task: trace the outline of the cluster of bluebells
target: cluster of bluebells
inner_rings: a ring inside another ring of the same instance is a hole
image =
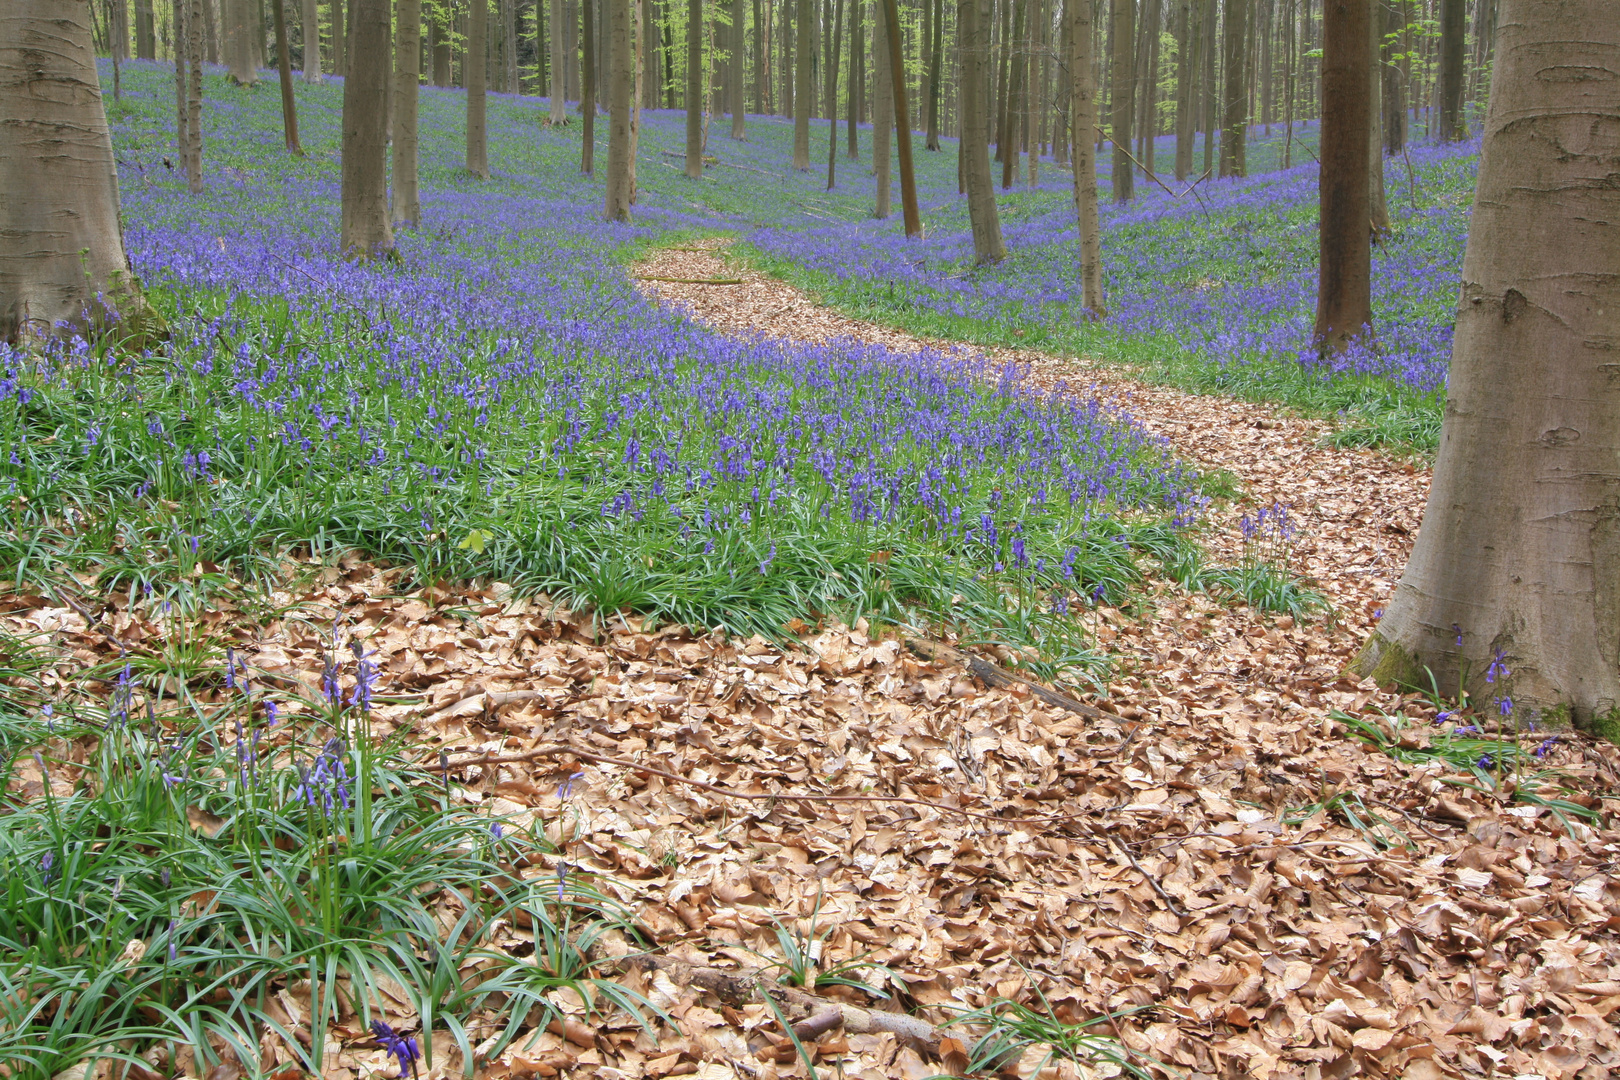
[[[831,527],[946,547],[985,569],[1038,573],[1078,545],[1111,543],[1117,528],[1091,539],[1073,535],[1077,518],[1145,512],[1188,524],[1199,514],[1198,479],[1129,419],[1074,394],[1025,390],[1020,373],[975,355],[894,353],[844,342],[813,346],[727,338],[665,312],[637,296],[608,252],[627,237],[692,223],[682,204],[649,187],[632,228],[598,221],[592,189],[549,158],[531,159],[540,172],[470,193],[434,188],[423,193],[424,227],[399,234],[404,266],[385,273],[339,257],[333,177],[256,149],[269,111],[208,101],[210,138],[256,158],[256,167],[209,175],[204,196],[193,198],[172,183],[139,182],[140,153],[123,158],[127,248],[143,278],[214,298],[205,313],[173,320],[173,353],[158,385],[136,382],[139,365],[120,368],[114,394],[143,403],[133,423],[96,416],[48,447],[28,438],[13,478],[44,502],[70,467],[99,476],[127,468],[123,491],[140,498],[201,502],[209,512],[201,546],[236,551],[317,523],[333,504],[363,505],[368,520],[335,522],[356,543],[390,542],[383,552],[452,551],[473,514],[497,515],[509,528],[491,546],[504,574],[544,576],[536,560],[557,528],[611,552],[639,539],[692,566],[717,550],[760,577],[789,572],[777,535]],[[42,360],[0,359],[37,365],[14,396],[85,377],[95,358],[66,345]],[[455,144],[433,125],[454,112],[451,95],[424,95],[424,172],[453,159]],[[253,298],[282,297],[301,331],[292,345],[259,325]],[[533,146],[528,116],[495,109],[492,138],[502,154]],[[368,656],[355,654],[360,673],[348,704],[368,707],[376,673]],[[131,69],[130,100],[162,91]],[[336,702],[335,647],[322,688]],[[664,118],[652,115],[643,138],[655,142]],[[167,463],[140,475],[130,461]]]
[[[324,746],[310,766],[298,766],[300,782],[293,790],[293,798],[330,817],[339,803],[346,810],[351,808],[351,778],[345,765],[346,747],[341,739],[332,737]]]

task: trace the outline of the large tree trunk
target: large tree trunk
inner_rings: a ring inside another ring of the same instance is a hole
[[[1249,114],[1249,90],[1247,73],[1248,33],[1249,14],[1252,0],[1227,0],[1223,63],[1224,67],[1223,118],[1221,135],[1219,176],[1224,177],[1246,176],[1246,136]],[[1324,0],[1331,5],[1338,0]]]
[[[418,94],[421,58],[421,15],[420,0],[397,0],[397,33],[395,67],[394,146],[392,160],[392,217],[394,225],[418,225],[420,218],[418,175]]]
[[[390,20],[387,0],[351,0],[350,70],[343,87],[340,250],[349,258],[394,257],[394,243],[388,210],[386,130],[390,64],[389,38]]]
[[[687,41],[685,96],[686,117],[685,136],[685,176],[698,180],[703,174],[702,150],[703,102],[704,91],[702,37],[702,0],[687,0]],[[797,166],[797,149],[794,159]]]
[[[487,155],[487,42],[488,0],[470,0],[467,41],[463,81],[466,87],[466,169],[476,177],[486,179],[490,176]]]
[[[872,32],[873,84],[873,142],[872,165],[875,184],[874,218],[885,219],[890,216],[892,205],[892,170],[891,143],[893,123],[893,111],[892,80],[889,75],[889,51],[887,39],[886,20],[881,8],[882,0],[877,0],[877,9]]]
[[[1091,0],[1068,0],[1071,10],[1069,20],[1072,25],[1069,70],[1074,129],[1073,142],[1073,187],[1081,245],[1081,271],[1083,306],[1094,319],[1106,314],[1100,263],[1100,218],[1096,180],[1096,141],[1090,136],[1097,122],[1096,88],[1093,82],[1093,25]]]
[[[990,46],[988,28],[993,17],[986,8],[992,0],[957,0],[962,134],[959,146],[977,265],[995,264],[1004,260],[1006,252],[1000,226],[990,165],[987,90]],[[1089,9],[1090,0],[1077,0]]]
[[[633,151],[631,136],[632,102],[635,96],[634,73],[631,38],[632,6],[638,0],[608,0],[611,26],[609,32],[610,76],[609,140],[604,214],[608,221],[625,222],[630,218],[631,192],[631,162]]]
[[[563,0],[550,0],[549,13],[549,27],[550,31],[549,52],[550,89],[549,94],[549,124],[554,125],[566,124],[565,76],[563,22]]]
[[[1141,120],[1140,137],[1142,150],[1137,156],[1146,174],[1155,174],[1155,140],[1157,132],[1157,86],[1160,55],[1160,22],[1161,0],[1147,0],[1144,24],[1145,47],[1143,51],[1141,75]]]
[[[1615,737],[1620,711],[1620,383],[1613,376],[1620,279],[1615,231],[1620,205],[1620,23],[1610,0],[1502,0],[1493,76],[1458,306],[1445,418],[1431,493],[1414,551],[1384,618],[1354,664],[1362,674],[1427,687],[1430,671],[1444,693],[1456,694],[1465,672],[1470,693],[1504,698],[1503,711],[1556,724],[1572,719]],[[1483,675],[1498,655],[1511,674],[1487,687]]]
[[[225,42],[225,61],[230,79],[240,85],[254,85],[257,81],[257,71],[252,58],[252,38],[258,31],[251,24],[251,18],[257,10],[252,0],[221,0],[221,12],[224,24]]]
[[[114,157],[95,64],[90,6],[82,0],[0,0],[0,175],[0,339],[8,343],[114,329],[141,342],[164,332],[161,319],[148,307],[131,272],[122,241]]]
[[[1369,217],[1368,188],[1370,45],[1370,0],[1329,0],[1324,4],[1320,170],[1320,264],[1315,333],[1323,349],[1338,350],[1368,329],[1371,323]]]
[[[113,60],[122,62],[129,59],[129,39],[130,33],[128,0],[112,0],[109,15],[109,35],[111,39],[111,53]]]
[[[322,83],[322,70],[320,56],[320,29],[318,9],[318,0],[302,0],[300,13],[303,36],[302,68],[304,81],[308,83]]]
[[[287,150],[295,156],[302,157],[303,153],[299,141],[290,56],[290,45],[287,39],[287,24],[284,6],[286,0],[268,0],[273,5],[274,23],[277,39],[277,54],[278,74],[284,129],[284,141]]]
[[[1442,142],[1457,141],[1466,138],[1466,125],[1463,113],[1465,14],[1465,0],[1439,0],[1441,29],[1437,94],[1439,109],[1439,137]]]
[[[1133,195],[1134,167],[1129,159],[1132,136],[1132,123],[1135,109],[1134,42],[1133,22],[1135,0],[1113,0],[1112,113],[1111,125],[1113,198],[1117,202],[1128,202]]]
[[[429,19],[430,50],[432,70],[432,80],[435,87],[449,88],[453,81],[452,65],[453,61],[449,15],[443,6],[436,5]],[[543,17],[543,9],[539,17]]]
[[[137,59],[155,60],[156,50],[155,18],[152,0],[136,0]]]
[[[810,113],[813,105],[813,85],[812,62],[815,49],[815,0],[797,0],[797,28],[795,36],[796,60],[793,118],[794,122],[793,167],[797,170],[807,170],[809,166]]]

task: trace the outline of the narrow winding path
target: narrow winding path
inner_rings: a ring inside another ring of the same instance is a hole
[[[1241,518],[1279,501],[1296,522],[1295,552],[1298,571],[1332,600],[1335,618],[1293,625],[1239,626],[1238,634],[1282,633],[1293,647],[1269,649],[1270,664],[1247,665],[1248,679],[1292,689],[1298,675],[1318,681],[1350,659],[1387,601],[1408,556],[1428,492],[1430,471],[1379,452],[1323,445],[1327,424],[1281,413],[1276,407],[1152,386],[1081,358],[1022,350],[982,350],[995,358],[1027,365],[1031,382],[1048,387],[1061,383],[1114,406],[1145,429],[1167,440],[1177,454],[1207,470],[1223,470],[1238,478],[1241,494],[1232,503],[1211,508],[1206,544],[1213,558],[1231,563],[1242,551]],[[841,316],[781,281],[740,266],[725,257],[726,240],[708,240],[688,247],[663,249],[637,269],[645,293],[722,332],[820,342],[843,337],[900,351],[964,348]],[[1189,644],[1182,639],[1188,604],[1172,602],[1146,634],[1144,668]],[[1208,653],[1208,629],[1200,624],[1193,647]],[[737,285],[689,283],[714,279],[742,281]],[[1245,609],[1229,615],[1243,622],[1253,618]],[[1301,670],[1289,657],[1314,660]]]

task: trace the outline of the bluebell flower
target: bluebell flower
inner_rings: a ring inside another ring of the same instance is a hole
[[[409,1037],[397,1032],[388,1024],[381,1020],[373,1020],[370,1026],[378,1045],[397,1059],[401,1073],[409,1069],[414,1076],[416,1069],[416,1062],[422,1058],[416,1037]]]

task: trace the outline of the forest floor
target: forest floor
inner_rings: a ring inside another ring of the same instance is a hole
[[[563,609],[495,583],[397,592],[400,571],[353,557],[291,573],[260,614],[219,604],[208,632],[230,639],[255,675],[317,703],[334,624],[367,644],[380,670],[374,730],[408,734],[425,763],[450,753],[455,800],[546,834],[569,873],[626,905],[661,959],[621,977],[663,1012],[653,1039],[631,1017],[594,1010],[568,989],[551,995],[570,1021],[477,1067],[480,1076],[768,1078],[817,1074],[914,1079],[993,1064],[1020,1075],[1117,1075],[1109,1056],[1152,1075],[1259,1077],[1609,1076],[1620,1067],[1620,872],[1620,748],[1576,733],[1465,733],[1435,723],[1438,704],[1343,676],[1408,555],[1429,479],[1411,460],[1323,445],[1324,425],[1266,407],[1153,387],[1079,358],[1008,352],[1033,384],[1109,400],[1203,469],[1231,474],[1231,494],[1208,509],[1204,542],[1229,563],[1243,550],[1242,517],[1281,502],[1295,524],[1294,569],[1330,600],[1330,611],[1296,619],[1159,582],[1123,610],[1102,605],[1081,615],[1117,661],[1110,685],[1075,712],[1021,685],[991,687],[951,658],[864,625],[805,627],[792,648]],[[837,317],[787,286],[736,266],[715,241],[660,251],[635,270],[647,291],[728,333],[820,340],[843,336],[909,350],[915,338]],[[0,625],[12,635],[48,635],[63,649],[46,681],[67,690],[165,629],[113,599],[92,609],[19,594],[0,596]],[[749,972],[813,990],[781,1005],[793,1024],[841,1003],[924,1019],[920,1030],[845,1008],[841,1027],[803,1027],[802,1050],[783,1036],[775,1006],[723,975]],[[334,1030],[327,1080],[398,1074],[363,1030]],[[66,768],[47,776],[23,760],[12,783],[20,796],[73,792]],[[441,1039],[425,1076],[460,1076],[464,1060]],[[265,1067],[291,1062],[287,1047],[268,1039]],[[82,747],[57,746],[51,759],[84,762]],[[661,279],[742,279],[740,285],[688,284]]]

